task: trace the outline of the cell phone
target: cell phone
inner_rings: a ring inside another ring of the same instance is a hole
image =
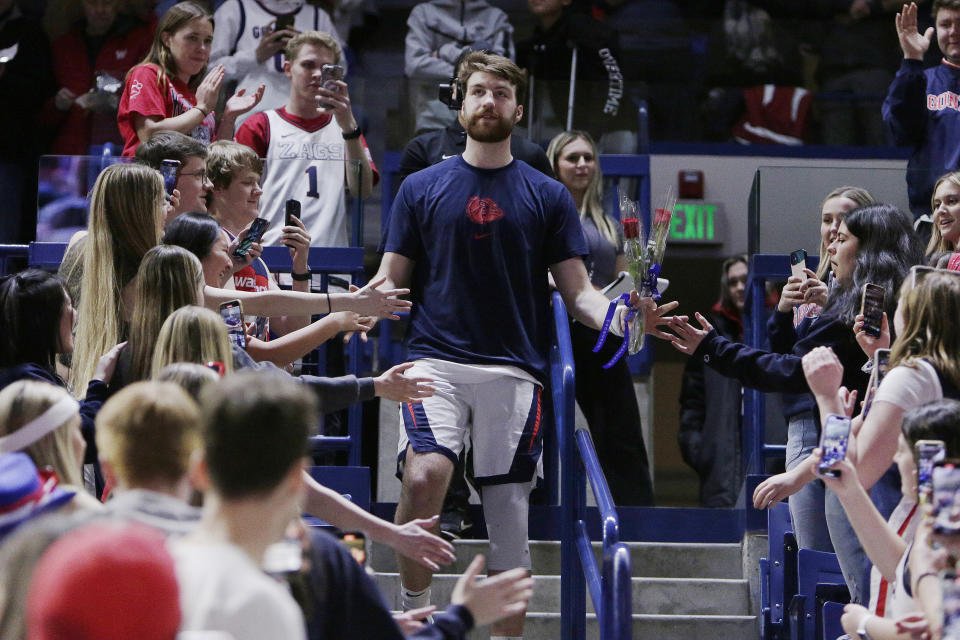
[[[300,201],[293,199],[288,199],[285,204],[285,226],[295,226],[291,218],[300,218],[301,214],[301,205]]]
[[[274,30],[279,31],[279,30],[290,29],[293,27],[295,20],[295,14],[288,14],[276,17],[275,23]]]
[[[870,378],[864,400],[862,414],[863,418],[866,418],[872,405],[873,397],[884,377],[889,370],[890,354],[890,349],[877,349],[874,354],[873,365]]]
[[[234,251],[233,256],[239,258],[244,257],[253,243],[260,242],[265,231],[269,225],[269,221],[263,218],[256,218],[253,222],[247,234]]]
[[[794,277],[798,277],[802,279],[806,279],[806,275],[804,271],[806,267],[806,259],[807,255],[806,251],[802,249],[798,249],[790,254],[791,275]]]
[[[933,531],[938,534],[949,535],[955,535],[960,534],[960,465],[960,460],[954,459],[946,459],[935,464],[932,471],[932,503],[934,515]]]
[[[338,91],[338,87],[333,82],[343,80],[344,74],[344,69],[342,65],[324,64],[321,68],[321,82],[323,87],[332,91]],[[334,107],[333,104],[320,102],[319,107],[329,109]]]
[[[833,414],[829,414],[821,430],[820,448],[822,452],[821,461],[818,465],[818,473],[823,476],[836,478],[841,476],[841,471],[830,468],[834,462],[844,459],[846,456],[851,425],[850,417]]]
[[[172,196],[177,180],[181,165],[180,161],[171,159],[165,159],[161,161],[160,172],[163,178],[164,186],[167,196]]]
[[[338,534],[342,544],[348,549],[352,557],[362,566],[366,566],[367,557],[365,535],[359,531],[345,531]]]
[[[943,624],[941,636],[944,640],[955,640],[960,637],[960,580],[955,570],[945,569],[939,573],[942,594]]]
[[[861,313],[864,317],[863,329],[866,334],[875,338],[880,336],[882,324],[882,318],[884,310],[885,290],[882,286],[871,283],[865,283],[863,289],[862,298]]]
[[[932,474],[935,464],[945,459],[945,443],[940,440],[920,440],[915,443],[915,456],[917,465],[918,491],[921,505],[928,502],[932,494]]]
[[[221,303],[220,308],[220,313],[225,322],[230,339],[233,344],[243,349],[247,348],[242,306],[240,300],[235,299]]]

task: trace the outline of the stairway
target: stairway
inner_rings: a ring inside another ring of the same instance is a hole
[[[633,573],[633,636],[638,639],[685,640],[692,638],[714,638],[726,640],[755,640],[759,637],[756,619],[750,612],[750,589],[742,567],[740,544],[629,543]],[[554,640],[560,638],[560,543],[553,541],[531,541],[531,554],[535,577],[534,595],[529,608],[524,637],[528,640]],[[457,578],[465,569],[474,555],[487,552],[487,541],[469,540],[456,543],[457,561],[433,578],[433,602],[441,607],[447,603]],[[376,580],[389,608],[399,610],[399,581],[395,558],[391,550],[379,545],[373,545],[371,566],[377,573]],[[598,626],[588,594],[587,638],[599,638]],[[485,640],[489,637],[488,628],[472,631],[469,640]],[[600,543],[594,543],[594,549],[599,557]]]

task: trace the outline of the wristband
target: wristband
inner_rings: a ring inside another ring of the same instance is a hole
[[[328,304],[328,314],[332,313],[332,306],[329,292],[325,292]]]
[[[312,272],[309,268],[306,272],[302,273],[298,273],[292,272],[291,274],[292,280],[297,281],[307,281],[311,279],[312,276]]]
[[[204,119],[208,116],[210,112],[209,111],[205,111],[199,106],[195,106],[194,108],[200,111],[204,118]]]
[[[343,140],[349,140],[356,139],[360,137],[362,133],[361,129],[358,124],[352,131],[348,132],[341,132]]]

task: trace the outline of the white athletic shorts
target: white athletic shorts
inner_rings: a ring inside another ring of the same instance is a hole
[[[531,375],[516,367],[493,365],[469,365],[433,359],[420,359],[405,375],[434,378],[435,394],[419,403],[400,404],[400,410],[403,427],[400,431],[398,451],[398,477],[401,471],[408,444],[418,453],[433,452],[441,453],[455,463],[466,446],[472,450],[474,477],[477,486],[530,482],[534,479],[542,451],[544,408],[543,388]]]

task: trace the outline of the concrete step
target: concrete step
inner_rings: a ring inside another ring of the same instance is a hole
[[[668,640],[689,640],[693,638],[715,638],[725,640],[758,640],[759,634],[755,616],[740,616],[708,615],[701,616],[651,615],[633,615],[633,638]],[[560,614],[528,614],[525,625],[524,634],[525,640],[554,640],[561,637]],[[599,628],[596,618],[593,614],[588,614],[586,629],[586,640],[599,640]],[[483,627],[468,634],[468,640],[489,640],[489,627]]]
[[[633,577],[724,579],[740,580],[743,576],[740,544],[704,543],[700,544],[678,543],[654,543],[633,542],[627,543],[631,553],[631,568]],[[560,573],[560,543],[556,541],[531,541],[530,549],[534,573],[538,575],[556,575]],[[446,573],[458,574],[464,571],[474,556],[479,553],[488,554],[489,544],[484,540],[465,540],[455,542],[457,561],[441,569]],[[371,567],[378,572],[393,573],[398,572],[395,555],[392,550],[382,545],[373,544],[371,551]],[[601,543],[595,542],[593,547],[598,560],[601,552]]]
[[[673,578],[632,578],[633,612],[640,614],[690,616],[713,615],[749,615],[749,588],[746,580]],[[543,576],[537,575],[529,611],[547,613],[560,611],[560,576]],[[399,575],[395,573],[377,573],[375,580],[389,608],[396,611],[401,608],[399,594]],[[459,575],[449,574],[436,574],[432,584],[432,602],[442,607],[449,603],[451,594]],[[593,606],[588,594],[587,601],[588,611],[593,612]]]

